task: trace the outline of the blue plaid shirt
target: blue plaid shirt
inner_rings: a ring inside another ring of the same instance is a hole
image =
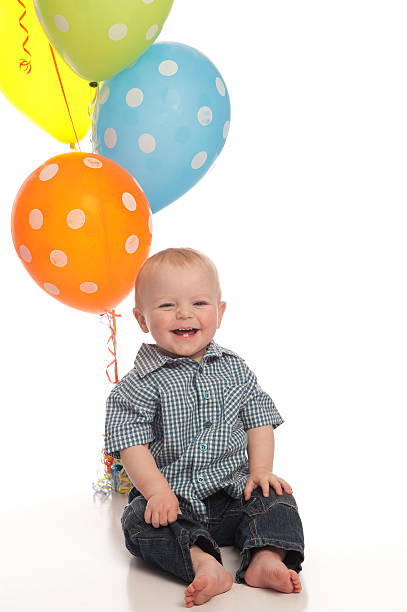
[[[105,447],[107,454],[120,459],[120,450],[129,447],[149,443],[149,449],[159,469],[175,494],[181,496],[191,504],[191,510],[202,520],[207,520],[206,507],[202,500],[222,489],[236,499],[243,493],[249,472],[246,430],[271,424],[275,428],[283,422],[270,396],[261,389],[254,374],[237,354],[218,345],[213,340],[199,363],[187,357],[172,358],[163,354],[155,344],[142,344],[134,363],[134,368],[117,384],[108,397],[105,430]]]

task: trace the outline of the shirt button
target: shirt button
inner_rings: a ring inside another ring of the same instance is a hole
[[[203,397],[206,399],[208,399],[210,396],[209,391],[208,393],[207,391],[203,393]]]
[[[204,427],[206,428],[210,428],[212,423],[210,422],[212,421],[207,421],[204,423]]]
[[[200,483],[204,482],[204,478],[201,476],[200,475],[197,479],[199,483],[200,481]]]
[[[207,449],[207,444],[204,443],[200,445],[201,450],[206,451]]]

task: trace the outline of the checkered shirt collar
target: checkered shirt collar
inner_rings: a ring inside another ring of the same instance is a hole
[[[143,343],[141,346],[134,362],[134,368],[140,377],[141,378],[170,362],[179,362],[183,360],[189,360],[189,357],[179,357],[173,358],[166,355],[160,351],[159,347],[155,344],[151,344]],[[236,356],[236,353],[228,349],[221,347],[212,340],[209,344],[205,353],[202,359],[203,362],[212,357],[221,358],[224,353]]]

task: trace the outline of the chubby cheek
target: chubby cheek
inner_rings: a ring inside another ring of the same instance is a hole
[[[151,317],[150,322],[150,330],[154,335],[154,333],[158,334],[168,332],[170,328],[170,321],[169,316],[164,313],[158,313]]]
[[[217,326],[217,316],[216,312],[210,312],[201,317],[201,325],[209,331],[212,330],[216,330]]]

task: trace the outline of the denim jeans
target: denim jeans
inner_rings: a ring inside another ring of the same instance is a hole
[[[296,502],[292,494],[277,495],[273,488],[269,487],[269,497],[264,497],[260,487],[253,490],[250,500],[245,501],[243,493],[240,498],[233,498],[221,490],[202,501],[206,504],[208,519],[203,521],[191,511],[191,506],[184,498],[177,496],[182,514],[174,523],[156,528],[144,521],[144,517],[147,501],[138,491],[130,491],[129,504],[125,507],[122,518],[122,524],[127,549],[135,556],[153,564],[189,583],[193,581],[195,574],[190,553],[190,547],[195,544],[222,563],[219,546],[235,546],[240,550],[241,563],[235,577],[236,583],[245,583],[244,576],[255,549],[270,545],[286,550],[285,565],[299,573],[302,569],[301,564],[304,559],[304,540],[301,520],[299,516]]]

